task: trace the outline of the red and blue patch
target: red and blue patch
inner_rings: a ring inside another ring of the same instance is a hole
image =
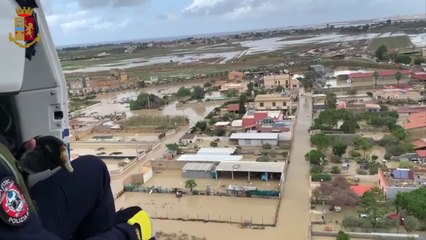
[[[11,226],[20,226],[24,224],[28,220],[29,216],[29,207],[23,195],[14,180],[8,177],[1,180],[0,185],[0,219],[7,224]]]

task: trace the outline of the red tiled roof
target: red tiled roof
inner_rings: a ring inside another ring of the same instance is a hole
[[[229,112],[230,111],[239,111],[240,109],[240,108],[239,104],[230,104],[227,106]]]
[[[426,111],[426,107],[400,107],[402,108],[398,108],[397,111],[399,113],[409,113],[409,114],[413,113],[417,113],[424,112]]]
[[[413,78],[419,80],[426,80],[426,73],[422,72],[418,72],[420,73],[414,73],[410,76]]]
[[[336,107],[337,110],[343,110],[347,108],[346,103],[345,101],[339,101],[339,102]]]
[[[426,150],[417,150],[416,152],[418,156],[422,158],[426,158]]]
[[[374,72],[368,72],[364,73],[351,73],[350,76],[351,79],[358,78],[362,78],[373,77]]]
[[[404,83],[406,84],[392,85],[386,86],[383,88],[388,89],[403,89],[405,90],[412,89],[412,86],[408,84]]]
[[[421,139],[419,139],[412,142],[412,144],[413,144],[415,148],[413,149],[425,148],[426,146],[426,141]]]
[[[351,79],[358,78],[367,78],[372,77],[374,76],[374,72],[363,72],[361,73],[351,73],[350,76]],[[385,70],[381,71],[378,71],[380,77],[394,76],[398,71],[396,70]],[[400,70],[399,72],[403,75],[408,75],[412,72],[409,70]]]
[[[358,196],[361,196],[366,192],[372,189],[374,187],[370,185],[359,185],[357,186],[351,186],[351,190]]]
[[[426,112],[421,112],[417,113],[414,113],[409,116],[408,119],[409,122],[403,125],[404,128],[408,130],[415,129],[419,128],[426,127]]]

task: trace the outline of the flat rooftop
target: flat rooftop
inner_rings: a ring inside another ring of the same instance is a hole
[[[229,155],[233,154],[236,150],[236,148],[201,148],[197,153],[197,155]]]
[[[237,162],[242,160],[243,156],[227,155],[197,155],[199,154],[194,155],[184,154],[177,158],[177,161],[197,162],[226,162],[228,161]]]
[[[182,171],[200,171],[209,172],[213,169],[214,165],[215,164],[209,163],[186,163],[182,169]]]
[[[216,167],[216,171],[219,172],[258,172],[267,173],[265,172],[272,173],[283,173],[285,167],[285,163],[275,163],[253,162],[247,162],[243,161],[241,162],[222,162]]]
[[[248,139],[263,140],[278,140],[278,134],[276,133],[235,133],[230,136],[231,141],[232,140]]]

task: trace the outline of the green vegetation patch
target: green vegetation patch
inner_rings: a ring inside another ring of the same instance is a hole
[[[408,36],[390,36],[392,37],[377,38],[372,40],[368,47],[369,51],[374,51],[380,47],[382,45],[386,45],[388,49],[397,49],[409,47],[412,43]]]

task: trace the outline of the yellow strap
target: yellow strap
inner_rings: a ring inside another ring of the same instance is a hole
[[[151,220],[149,216],[145,211],[141,210],[130,219],[129,219],[127,223],[131,225],[138,224],[139,224],[142,232],[142,239],[140,240],[148,240],[152,238],[152,225]]]

